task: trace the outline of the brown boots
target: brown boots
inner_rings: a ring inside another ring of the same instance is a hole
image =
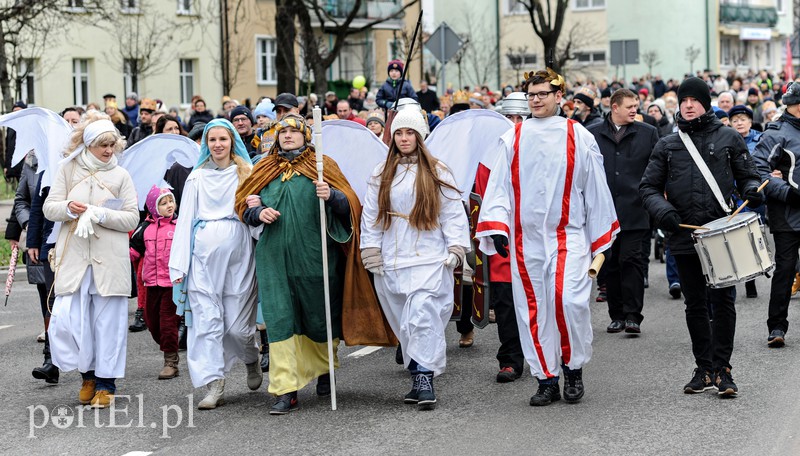
[[[177,352],[164,352],[164,366],[159,374],[158,379],[170,379],[175,377],[179,375],[178,365],[179,361],[179,357]]]

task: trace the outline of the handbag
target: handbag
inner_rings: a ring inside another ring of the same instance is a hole
[[[29,284],[45,284],[45,275],[44,264],[40,262],[36,264],[31,263],[27,253],[23,258],[26,265],[27,273],[27,280]]]

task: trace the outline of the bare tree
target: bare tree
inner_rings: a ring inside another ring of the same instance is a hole
[[[570,60],[569,55],[572,46],[568,43],[559,49],[559,39],[563,28],[566,10],[571,0],[519,0],[518,3],[523,5],[527,12],[535,33],[542,41],[544,48],[544,57],[547,65],[556,71],[560,71],[567,60]]]
[[[509,62],[516,75],[515,80],[517,84],[521,81],[520,76],[520,70],[524,69],[525,59],[526,54],[527,56],[528,46],[526,45],[515,48],[509,46],[505,55]]]
[[[34,61],[41,55],[48,40],[53,39],[53,32],[62,31],[64,25],[71,21],[80,21],[84,15],[65,13],[65,2],[61,0],[15,0],[0,2],[0,94],[3,100],[2,112],[10,111],[13,104],[12,86],[18,87],[32,69],[29,65],[20,65],[20,61]],[[103,12],[103,0],[84,0],[82,10],[94,12]]]
[[[468,41],[470,45],[465,49],[464,58],[468,74],[474,84],[487,84],[489,78],[495,71],[497,67],[499,56],[497,52],[497,45],[492,28],[487,22],[480,20],[481,14],[472,9],[462,10],[462,22],[467,32],[461,36],[462,40]]]
[[[690,62],[690,73],[694,74],[693,65],[695,61],[699,56],[701,52],[700,48],[693,46],[695,45],[690,45],[685,51],[685,56],[686,60]]]
[[[306,64],[313,70],[315,92],[322,93],[328,90],[328,84],[326,70],[338,57],[348,36],[366,31],[379,24],[402,16],[408,8],[418,3],[420,0],[412,0],[408,1],[394,13],[385,17],[371,21],[360,27],[351,26],[362,7],[362,0],[352,0],[352,2],[336,2],[336,6],[342,9],[335,14],[326,8],[327,3],[323,0],[305,0],[296,2],[296,16],[300,26],[300,34],[303,45]],[[312,22],[312,14],[321,28],[333,37],[333,46],[329,47],[322,41],[321,36],[316,35]],[[279,48],[278,52],[291,52],[292,50]],[[279,30],[281,25],[277,24]]]
[[[642,62],[648,67],[648,72],[651,76],[653,73],[653,67],[661,63],[657,50],[650,50],[643,53],[641,57]]]
[[[102,53],[104,59],[110,66],[120,68],[131,79],[132,87],[138,86],[138,81],[154,74],[158,74],[174,63],[174,59],[168,58],[183,36],[188,35],[193,27],[199,26],[200,21],[196,17],[182,18],[187,20],[170,19],[159,16],[157,9],[152,1],[140,0],[138,8],[134,10],[126,10],[119,8],[119,4],[106,10],[107,18],[103,21],[97,21],[97,26],[108,31],[111,35],[116,37],[110,51]]]

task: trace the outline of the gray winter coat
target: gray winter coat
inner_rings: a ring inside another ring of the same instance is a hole
[[[38,162],[34,154],[29,153],[23,161],[24,163],[14,200],[14,213],[18,222],[23,229],[27,228],[28,223],[30,216],[30,210],[32,198],[35,193],[38,180],[36,173],[38,168]]]
[[[789,122],[786,117],[782,117],[776,121],[769,123],[767,128],[756,145],[753,153],[753,157],[762,180],[771,180],[764,191],[766,197],[767,211],[771,232],[800,231],[800,208],[791,207],[786,202],[787,195],[791,187],[797,187],[800,182],[800,170],[796,165],[800,158],[800,130]],[[771,177],[772,170],[779,170],[784,174],[782,178]]]

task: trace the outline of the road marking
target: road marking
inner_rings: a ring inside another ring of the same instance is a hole
[[[148,455],[152,454],[152,452],[138,451],[132,451],[121,456],[148,456]]]
[[[9,328],[15,326],[13,325],[0,325],[0,330]]]
[[[359,358],[370,354],[375,352],[379,350],[383,347],[377,346],[369,346],[358,350],[348,355],[348,357]]]

